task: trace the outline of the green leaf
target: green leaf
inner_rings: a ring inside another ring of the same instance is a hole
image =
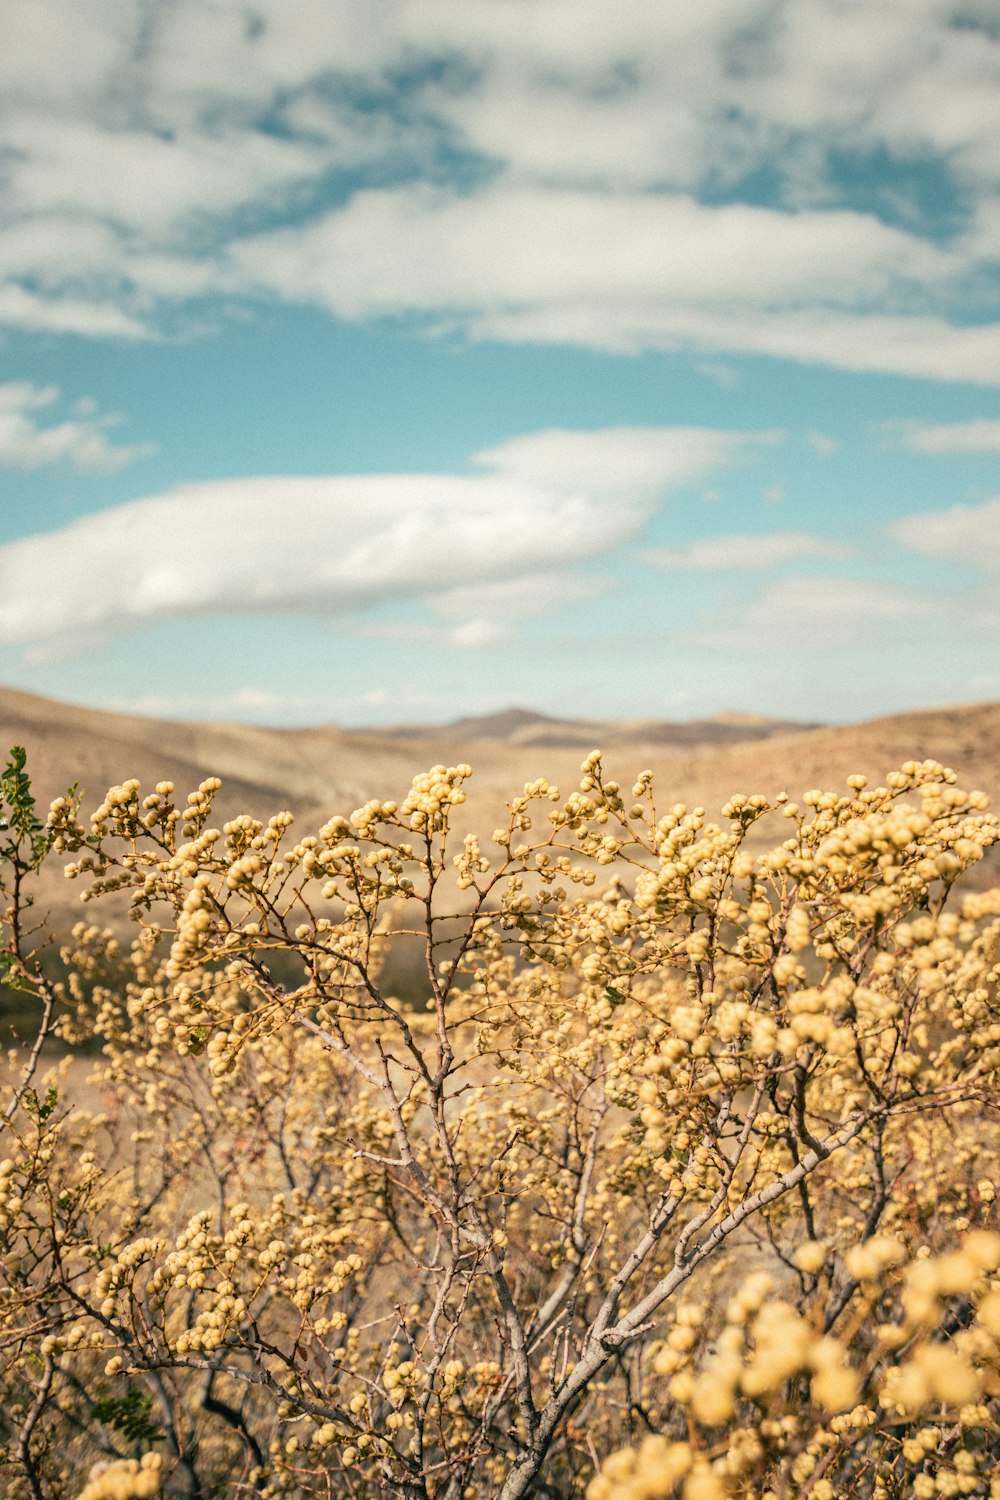
[[[58,1092],[55,1088],[50,1086],[46,1092],[44,1100],[40,1100],[35,1089],[28,1089],[23,1096],[23,1106],[28,1114],[37,1116],[39,1122],[44,1122],[52,1115],[58,1104]]]
[[[32,796],[30,779],[25,771],[26,752],[23,746],[16,745],[11,748],[7,762],[0,776],[0,832],[12,832],[15,836],[15,847],[8,846],[7,855],[23,868],[38,868],[51,847],[52,837],[42,820],[37,816],[35,800]],[[31,858],[25,863],[16,847],[23,840],[27,841],[31,851]]]
[[[123,1433],[128,1440],[139,1442],[151,1442],[163,1438],[163,1432],[150,1419],[153,1403],[152,1398],[131,1385],[125,1395],[95,1402],[91,1408],[91,1416]]]

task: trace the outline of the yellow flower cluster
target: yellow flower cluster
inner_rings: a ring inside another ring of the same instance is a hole
[[[770,1297],[774,1282],[770,1273],[751,1273],[730,1299],[715,1349],[696,1378],[690,1371],[704,1310],[679,1309],[673,1331],[652,1362],[655,1372],[670,1377],[670,1396],[688,1415],[698,1440],[679,1443],[656,1437],[610,1455],[587,1490],[588,1500],[658,1500],[678,1492],[685,1498],[695,1476],[708,1470],[719,1497],[780,1493],[788,1480],[835,1500],[837,1472],[852,1476],[863,1444],[870,1472],[897,1483],[908,1473],[914,1496],[997,1494],[995,1467],[983,1436],[996,1429],[994,1403],[1000,1392],[1000,1235],[982,1230],[967,1233],[958,1248],[937,1256],[909,1255],[899,1239],[879,1235],[846,1252],[844,1265],[867,1286],[872,1306],[896,1289],[901,1321],[877,1327],[875,1342],[865,1351],[825,1333],[783,1299]],[[959,1327],[948,1327],[948,1305],[956,1297],[969,1309]],[[725,1457],[713,1458],[712,1429],[728,1426]],[[807,1248],[795,1258],[818,1271],[822,1261]],[[807,1401],[795,1383],[798,1376],[811,1372]],[[942,1423],[952,1432],[946,1444]]]
[[[155,1453],[148,1453],[139,1461],[128,1459],[98,1464],[92,1469],[90,1478],[78,1495],[75,1500],[147,1500],[161,1492],[161,1457]]]
[[[428,772],[416,776],[399,810],[400,818],[407,821],[413,830],[429,833],[445,831],[448,825],[448,815],[450,808],[464,803],[466,796],[461,783],[472,775],[472,768],[464,763],[455,767],[435,766]]]
[[[136,940],[83,923],[39,966],[8,918],[4,961],[38,1006],[44,1032],[101,1052],[47,1071],[47,1048],[11,1056],[0,1177],[0,1391],[6,1416],[0,1446],[12,1500],[126,1482],[235,1498],[528,1495],[539,1488],[601,1500],[824,1500],[991,1493],[1000,1410],[1000,1250],[993,1219],[1000,1160],[1000,894],[982,888],[1000,829],[980,797],[931,760],[792,800],[739,792],[719,812],[658,799],[650,772],[614,782],[595,750],[568,796],[541,777],[517,791],[491,841],[464,803],[470,767],[435,765],[392,799],[372,799],[301,832],[289,813],[217,819],[215,777],[186,795],[125,780],[84,820],[72,795],[53,804],[48,833],[88,895],[124,895]],[[163,1447],[160,1471],[113,1464],[89,1477],[113,1453]],[[640,1418],[648,1439],[623,1448]]]

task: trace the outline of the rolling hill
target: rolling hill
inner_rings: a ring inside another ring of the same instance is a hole
[[[183,723],[115,714],[55,702],[14,690],[0,690],[0,738],[3,750],[17,742],[27,747],[29,771],[42,809],[73,780],[81,783],[85,810],[97,804],[108,786],[134,775],[147,787],[170,778],[184,794],[207,775],[219,775],[225,783],[217,804],[219,819],[244,811],[260,816],[287,807],[306,828],[375,796],[402,798],[414,773],[434,763],[467,760],[475,770],[461,824],[489,833],[502,816],[505,800],[531,779],[544,775],[568,792],[578,777],[582,753],[601,745],[609,774],[628,785],[640,768],[653,768],[663,806],[680,801],[717,811],[733,791],[798,794],[812,786],[837,787],[854,771],[878,780],[906,759],[935,758],[954,768],[963,784],[980,788],[1000,805],[1000,702],[925,710],[850,725],[814,727],[730,715],[689,725],[563,721],[521,709],[447,725],[364,731],[326,727],[286,730],[208,723]],[[58,927],[77,914],[78,889],[52,874],[43,895]]]

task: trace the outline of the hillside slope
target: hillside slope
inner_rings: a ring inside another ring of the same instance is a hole
[[[187,724],[106,713],[58,703],[13,690],[0,690],[0,750],[19,742],[28,748],[28,767],[42,809],[73,780],[83,787],[85,809],[94,807],[110,784],[135,776],[147,787],[170,778],[184,794],[207,775],[220,775],[225,785],[217,803],[220,820],[242,810],[260,816],[288,807],[305,826],[352,809],[372,796],[402,798],[414,773],[437,762],[469,761],[475,772],[460,824],[488,834],[502,816],[505,800],[528,780],[544,775],[568,792],[578,778],[581,753],[578,724],[566,733],[571,743],[558,743],[558,720],[548,720],[553,743],[520,743],[511,716],[499,716],[500,724],[474,720],[413,733],[341,730],[333,727],[281,730],[209,723]],[[668,745],[646,725],[603,725],[607,772],[627,786],[644,766],[654,769],[661,804],[698,803],[715,813],[734,791],[800,794],[811,786],[839,787],[853,771],[877,780],[906,759],[934,758],[954,768],[965,786],[982,788],[1000,807],[1000,703],[913,712],[854,725],[772,732],[759,739],[761,726],[751,720],[746,737],[730,743]],[[44,897],[58,926],[77,911],[78,890],[52,875]]]

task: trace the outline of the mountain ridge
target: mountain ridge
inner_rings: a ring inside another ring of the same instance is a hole
[[[782,734],[805,732],[822,726],[818,724],[729,712],[686,721],[659,720],[650,718],[619,720],[556,717],[518,705],[484,715],[464,716],[440,725],[397,724],[380,728],[377,733],[396,739],[403,738],[419,741],[453,736],[474,740],[495,739],[514,744],[547,746],[574,745],[585,748],[628,740],[654,744],[686,745],[735,742],[738,738],[757,739]]]

